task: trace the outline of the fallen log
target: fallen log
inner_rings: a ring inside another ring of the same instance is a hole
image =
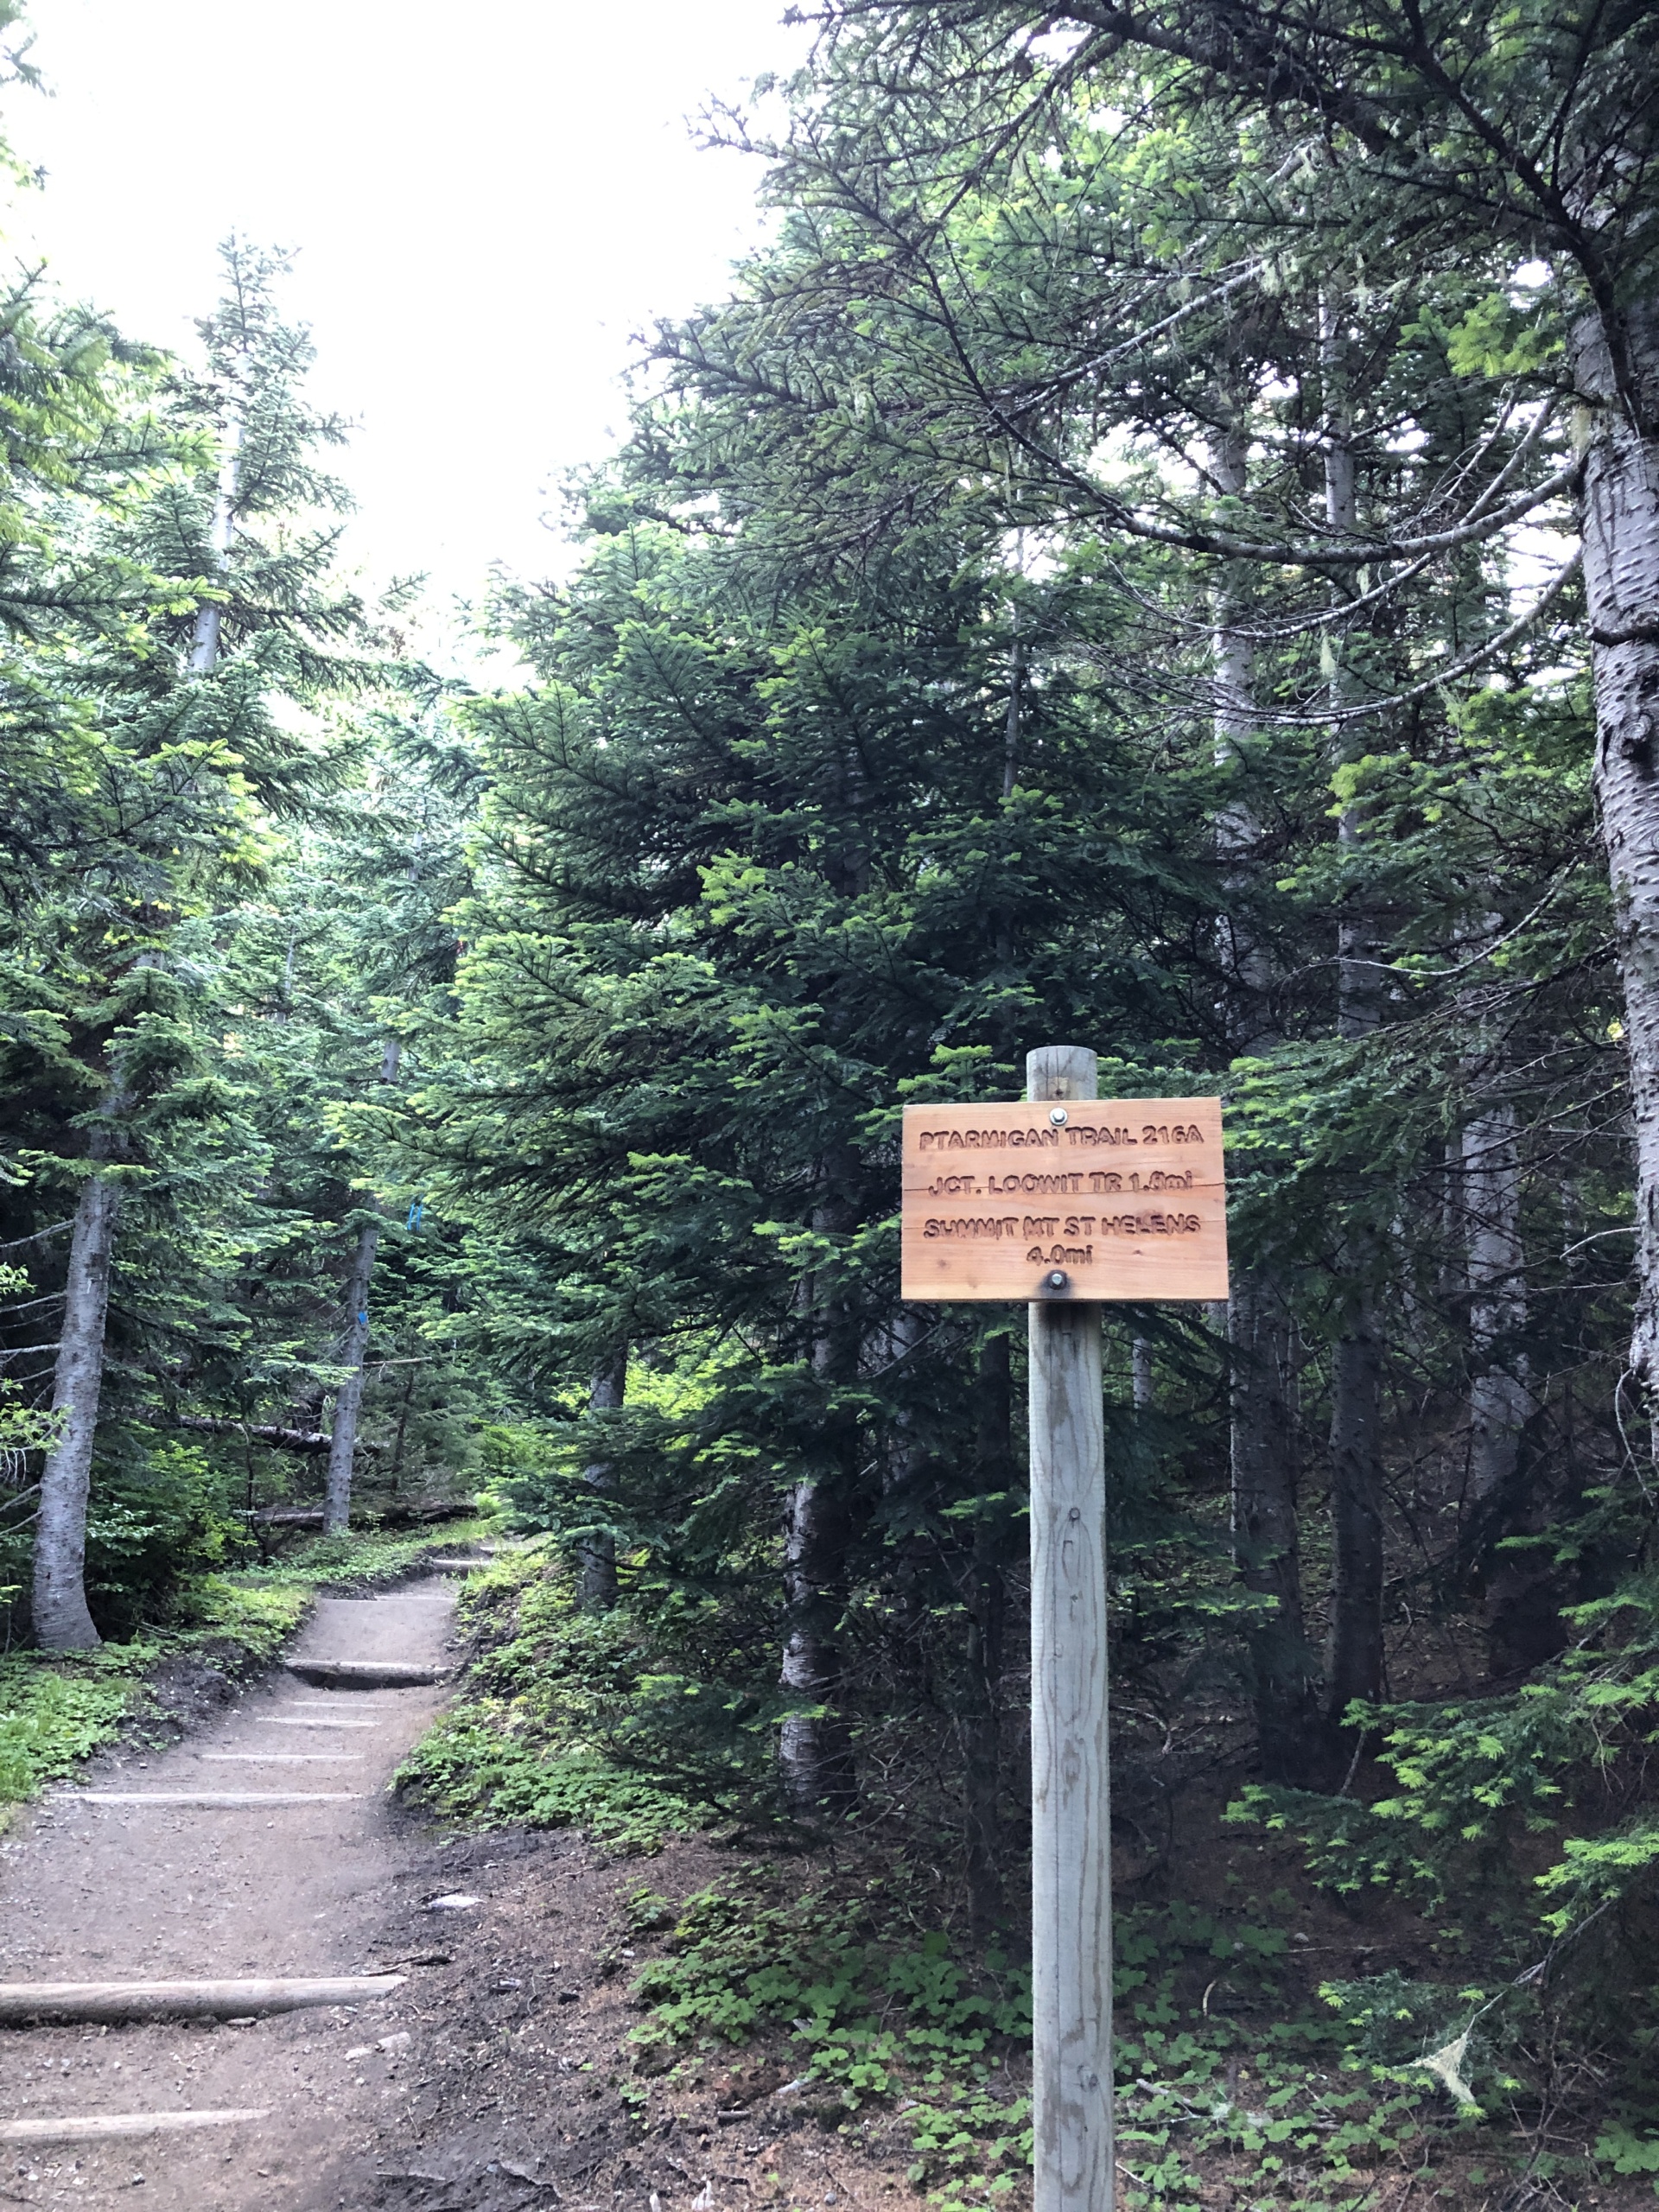
[[[183,2111],[21,2120],[0,2124],[0,2144],[65,2144],[182,2132],[262,2120],[269,2117],[270,2107]]]
[[[356,2004],[385,1995],[401,1986],[408,1977],[397,1974],[366,1975],[277,1979],[0,1984],[0,2024],[40,2019],[99,2024],[146,2019],[256,2016],[324,2005]]]
[[[366,1793],[357,1791],[306,1792],[283,1791],[120,1791],[79,1789],[58,1793],[47,1802],[59,1806],[80,1806],[87,1804],[138,1806],[186,1806],[194,1808],[218,1808],[336,1802],[361,1798]]]
[[[406,1505],[391,1504],[372,1516],[378,1523],[388,1526],[423,1525],[435,1522],[471,1516],[478,1510],[471,1500]],[[322,1508],[274,1508],[256,1509],[243,1516],[257,1526],[322,1526],[324,1518]]]
[[[180,1413],[172,1416],[175,1426],[205,1433],[241,1435],[257,1441],[302,1452],[325,1453],[330,1449],[330,1437],[325,1433],[274,1423],[248,1424],[233,1418]]]
[[[203,1433],[238,1436],[281,1449],[311,1454],[327,1454],[333,1440],[328,1433],[276,1423],[248,1423],[233,1417],[175,1413],[170,1416],[171,1425]],[[370,1453],[378,1453],[386,1448],[383,1442],[359,1439],[354,1448]]]
[[[294,1660],[288,1662],[287,1671],[300,1680],[319,1687],[351,1689],[432,1685],[444,1679],[448,1670],[433,1664],[386,1661],[315,1661]]]

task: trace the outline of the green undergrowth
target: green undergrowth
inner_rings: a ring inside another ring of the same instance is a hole
[[[472,1544],[495,1532],[495,1522],[479,1516],[415,1531],[357,1530],[307,1539],[268,1564],[245,1569],[228,1580],[246,1586],[281,1586],[296,1580],[312,1589],[365,1589],[383,1586],[403,1577],[431,1554],[443,1555],[455,1547]]]
[[[165,1621],[144,1624],[130,1637],[84,1654],[54,1656],[24,1650],[0,1656],[0,1827],[9,1808],[27,1800],[157,1707],[152,1684],[159,1669],[184,1659],[205,1659],[223,1673],[241,1674],[270,1662],[299,1627],[316,1594],[325,1589],[372,1587],[397,1580],[432,1551],[473,1540],[483,1530],[480,1523],[449,1524],[441,1536],[366,1534],[310,1540],[273,1564],[198,1577],[172,1594]]]
[[[461,1594],[461,1617],[479,1646],[461,1694],[398,1770],[397,1783],[439,1817],[465,1826],[575,1827],[608,1849],[652,1853],[673,1835],[709,1827],[730,1817],[733,1808],[721,1784],[740,1777],[751,1749],[746,1741],[723,1764],[718,1752],[676,1767],[671,1719],[686,1687],[660,1673],[649,1640],[626,1610],[594,1616],[578,1611],[569,1580],[547,1547],[534,1542],[514,1549],[469,1577]]]
[[[1394,1913],[1414,1907],[1440,1958],[1467,1961],[1471,1984],[1459,2006],[1432,1985],[1395,1975],[1340,1992],[1343,2005],[1368,2012],[1376,2035],[1394,2021],[1394,2043],[1439,2023],[1448,2038],[1471,2031],[1462,2074],[1477,2104],[1489,2102],[1477,2062],[1513,2075],[1516,2107],[1536,2113],[1573,2103],[1590,2164],[1623,2173],[1659,2170],[1659,1822],[1651,1777],[1659,1732],[1659,1577],[1648,1571],[1565,1614],[1576,1640],[1518,1686],[1484,1696],[1354,1708],[1373,1732],[1372,1787],[1338,1797],[1258,1784],[1246,1787],[1226,1816],[1298,1840],[1309,1880],[1352,1913],[1380,1893]]]
[[[760,1813],[753,1772],[770,1751],[775,1719],[757,1706],[710,1717],[672,1663],[672,1632],[626,1606],[597,1617],[578,1610],[568,1567],[550,1545],[531,1541],[469,1577],[461,1603],[475,1649],[461,1697],[410,1756],[398,1781],[432,1811],[462,1826],[575,1826],[612,1849],[645,1853],[691,1831],[722,1830],[732,1870],[677,1906],[638,1885],[610,1967],[634,1956],[633,2079],[620,2093],[638,2117],[667,2082],[696,2082],[716,2065],[766,2082],[821,2125],[906,2156],[914,2185],[945,2206],[987,2203],[1020,2188],[1030,2159],[1030,1975],[1015,1939],[976,1951],[963,1941],[930,1854],[850,1832],[826,1859]],[[1606,2101],[1576,2145],[1542,2141],[1540,2115],[1560,2108],[1548,2069],[1552,1996],[1541,1983],[1516,1988],[1469,1930],[1341,1908],[1443,1979],[1392,1969],[1349,1981],[1319,1978],[1330,1949],[1370,1950],[1341,1925],[1306,1927],[1317,1891],[1259,1897],[1233,1872],[1234,1904],[1128,1905],[1117,1913],[1115,2004],[1119,2160],[1130,2206],[1196,2204],[1217,2184],[1293,2212],[1356,2212],[1385,2184],[1431,2168],[1440,2187],[1592,2183],[1596,2175],[1659,2172],[1659,2118],[1638,2101]],[[1259,1846],[1223,1828],[1217,1853],[1259,1863]],[[677,1708],[697,1723],[676,1732]]]
[[[106,1646],[99,1652],[49,1662],[27,1655],[0,1658],[0,1826],[4,1825],[5,1808],[32,1797],[42,1783],[68,1773],[79,1761],[111,1739],[143,1700],[143,1669],[161,1656],[156,1646]]]
[[[946,2205],[994,2201],[1016,2189],[1030,2158],[1031,1976],[1025,1961],[995,1947],[972,1960],[944,1931],[918,1925],[914,1899],[888,1876],[802,1885],[798,1866],[745,1863],[674,1909],[641,1884],[630,1897],[626,1917],[636,1947],[660,1931],[660,1951],[637,1972],[630,1993],[645,2016],[631,2037],[640,2073],[693,2075],[722,2051],[754,2043],[782,2050],[789,2089],[821,2123],[850,2136],[899,2123],[907,2133],[912,2182]],[[1266,2198],[1311,2208],[1356,2207],[1375,2189],[1377,2168],[1403,2158],[1420,2163],[1433,2137],[1459,2125],[1447,2093],[1430,2070],[1377,2056],[1375,2026],[1333,1993],[1303,2017],[1283,1999],[1290,1942],[1281,1927],[1175,1904],[1119,1913],[1115,1993],[1119,2157],[1131,2204],[1194,2202],[1216,2172]],[[1213,2001],[1224,1983],[1229,2011]]]

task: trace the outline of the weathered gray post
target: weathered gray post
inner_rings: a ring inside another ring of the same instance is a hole
[[[1029,1338],[1034,2075],[1034,2212],[1110,2212],[1114,2201],[1111,2026],[1112,1966],[1107,1678],[1107,1598],[1101,1314],[1098,1304],[1077,1300],[1070,1275],[1059,1268],[1043,1277],[1046,1297],[1029,1306]],[[1027,1096],[1064,1122],[1065,1103],[1097,1098],[1097,1055],[1087,1047],[1052,1046],[1027,1055]]]

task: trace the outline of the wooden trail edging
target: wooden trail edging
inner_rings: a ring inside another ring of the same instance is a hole
[[[391,1993],[408,1979],[404,1974],[388,1974],[276,1979],[0,1984],[0,2025],[45,2019],[69,2022],[106,2023],[152,2019],[255,2016],[327,2005],[356,2004]]]
[[[262,2120],[269,2117],[271,2107],[205,2111],[183,2111],[25,2120],[0,2124],[0,2144],[66,2144],[190,2131]]]

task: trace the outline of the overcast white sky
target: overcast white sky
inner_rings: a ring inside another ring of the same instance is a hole
[[[721,291],[728,261],[758,234],[750,164],[695,148],[687,126],[710,90],[733,95],[744,79],[803,57],[804,35],[779,26],[786,0],[636,0],[608,9],[582,0],[472,0],[465,10],[401,0],[34,0],[35,53],[54,96],[9,95],[9,132],[18,152],[48,173],[9,226],[13,249],[43,249],[62,288],[109,308],[130,334],[181,350],[216,289],[215,243],[230,230],[300,250],[291,303],[318,343],[317,397],[361,423],[346,473],[362,503],[355,546],[373,572],[427,569],[442,592],[474,590],[493,558],[535,573],[557,559],[538,518],[561,470],[603,452],[624,414],[617,381],[634,330]]]

